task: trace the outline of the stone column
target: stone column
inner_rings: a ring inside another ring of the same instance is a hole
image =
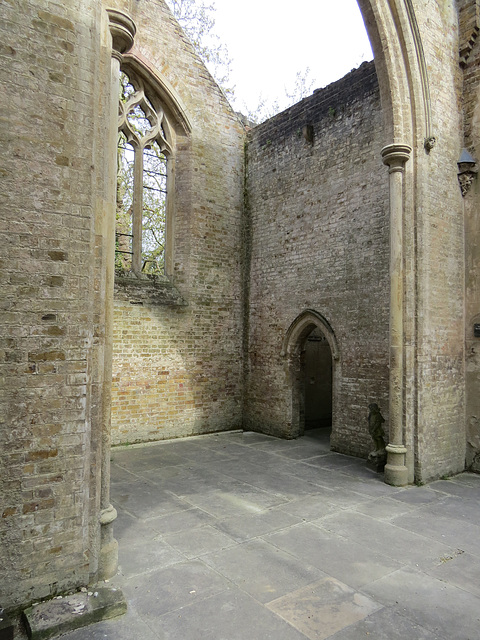
[[[395,486],[404,486],[408,484],[408,470],[405,463],[407,450],[404,444],[404,300],[404,286],[405,276],[403,248],[404,244],[403,232],[404,226],[404,176],[405,164],[410,157],[411,147],[403,144],[391,144],[382,149],[382,160],[389,168],[390,190],[390,353],[389,408],[390,418],[389,443],[386,448],[387,454],[387,463],[385,467],[385,483]]]
[[[105,172],[107,188],[104,233],[104,243],[105,259],[104,266],[105,288],[105,340],[102,397],[102,434],[100,511],[99,520],[101,528],[100,551],[98,579],[106,579],[116,574],[118,561],[118,543],[113,537],[113,522],[118,514],[110,502],[110,471],[112,372],[113,342],[113,305],[115,262],[115,226],[117,166],[118,112],[120,69],[122,55],[132,47],[136,29],[133,21],[123,13],[113,10],[107,10],[112,43],[110,98],[109,120],[106,143],[108,150]]]

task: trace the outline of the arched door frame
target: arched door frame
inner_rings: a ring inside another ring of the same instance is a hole
[[[340,361],[338,345],[335,334],[328,320],[320,313],[311,309],[306,309],[292,323],[286,333],[283,341],[281,355],[287,359],[287,376],[292,393],[291,412],[291,427],[289,437],[294,438],[303,435],[305,427],[305,373],[302,361],[302,355],[305,349],[306,340],[313,330],[318,328],[329,344],[332,357],[332,431],[334,431],[336,423],[336,395],[335,391],[338,387],[338,383],[340,376]]]

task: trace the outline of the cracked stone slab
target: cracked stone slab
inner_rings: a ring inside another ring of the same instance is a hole
[[[381,609],[382,605],[370,598],[352,589],[343,583],[331,577],[327,578],[305,587],[269,603],[267,607],[297,629],[311,640],[323,640],[350,625],[364,619],[371,614]]]
[[[104,620],[116,617],[126,613],[127,605],[122,592],[118,589],[101,587],[93,592],[81,592],[40,603],[25,610],[23,616],[28,636],[32,640],[46,640],[60,634]]]

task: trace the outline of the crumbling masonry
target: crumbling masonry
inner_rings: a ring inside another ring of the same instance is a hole
[[[480,196],[476,161],[479,157],[480,10],[478,0],[423,2],[416,0],[359,0],[376,59],[254,129],[246,132],[162,0],[2,0],[1,78],[4,101],[1,119],[2,240],[1,429],[1,604],[10,609],[109,576],[116,571],[115,512],[109,501],[109,456],[111,444],[144,441],[241,428],[293,439],[313,420],[332,421],[331,448],[366,458],[370,449],[366,407],[376,401],[386,419],[387,447],[386,483],[404,485],[480,467]],[[115,271],[115,235],[119,72],[125,72],[142,91],[161,126],[167,165],[168,203],[164,273],[152,277]],[[324,408],[312,405],[308,388],[323,377]]]

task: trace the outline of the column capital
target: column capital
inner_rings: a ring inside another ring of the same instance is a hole
[[[136,31],[136,26],[132,19],[124,13],[113,9],[107,9],[109,20],[109,27],[112,38],[112,56],[121,60],[122,55],[130,50],[133,45]]]
[[[394,143],[384,147],[381,152],[383,163],[389,167],[390,173],[396,171],[403,171],[406,162],[409,160],[412,149],[409,145],[404,144]]]

